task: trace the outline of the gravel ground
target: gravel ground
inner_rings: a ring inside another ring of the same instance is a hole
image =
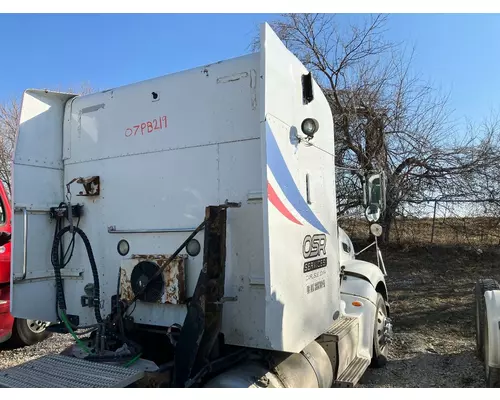
[[[497,267],[500,254],[498,249],[485,249],[480,253],[472,249],[453,247],[442,247],[385,248],[384,256],[389,275],[387,279],[395,334],[394,341],[391,346],[388,363],[384,368],[367,370],[358,387],[394,388],[413,387],[484,387],[483,367],[475,355],[475,327],[473,287],[477,277],[492,277],[500,280],[500,271]],[[34,346],[13,350],[0,347],[0,370],[44,355],[58,353],[72,343],[71,335],[55,334],[47,340]],[[364,259],[370,259],[371,255],[367,254]]]
[[[35,345],[16,349],[12,349],[5,346],[0,346],[0,369],[11,367],[48,354],[58,354],[70,345],[73,344],[73,338],[68,334],[64,335],[60,334],[54,334],[44,341]]]
[[[427,388],[436,387],[441,388],[484,387],[483,367],[475,355],[474,343],[469,340],[445,339],[434,338],[430,335],[406,333],[397,333],[390,354],[388,364],[382,369],[368,369],[358,387],[373,388]]]
[[[422,388],[437,387],[460,388],[485,387],[483,365],[476,356],[475,340],[474,285],[477,278],[482,277],[500,278],[498,267],[500,253],[497,248],[483,249],[481,253],[472,248],[435,246],[435,247],[392,248],[384,250],[385,262],[389,275],[387,279],[395,337],[390,349],[388,364],[382,369],[368,369],[360,383],[360,387]]]

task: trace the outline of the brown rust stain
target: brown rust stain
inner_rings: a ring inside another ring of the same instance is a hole
[[[131,287],[130,280],[130,276],[127,275],[127,271],[123,269],[120,269],[120,297],[123,299],[131,301],[134,297],[134,294]]]
[[[162,296],[158,303],[163,304],[184,304],[186,299],[186,287],[185,264],[188,256],[176,256],[163,270],[162,275],[164,283],[164,291]],[[170,257],[168,254],[152,254],[146,255],[139,254],[135,255],[132,255],[132,259],[140,261],[148,261],[156,263],[161,268],[163,268]],[[122,298],[130,300],[134,297],[130,283],[130,278],[126,273],[121,275],[120,284],[122,288],[128,287],[130,289],[123,291]]]
[[[91,176],[89,177],[80,177],[72,179],[69,183],[66,184],[67,190],[70,191],[70,185],[75,182],[82,185],[85,191],[79,191],[78,196],[99,196],[100,192],[100,176]]]

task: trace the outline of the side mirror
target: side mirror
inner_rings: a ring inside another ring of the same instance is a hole
[[[371,223],[377,222],[380,218],[381,213],[379,208],[376,204],[372,204],[367,207],[365,211],[365,216],[367,220]]]
[[[364,193],[365,216],[369,222],[377,222],[385,209],[386,202],[385,195],[385,177],[381,172],[368,175],[363,185]]]
[[[380,237],[382,234],[383,230],[381,226],[381,225],[375,223],[370,226],[370,232],[376,237]]]

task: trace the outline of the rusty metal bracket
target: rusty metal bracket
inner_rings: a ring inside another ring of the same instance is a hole
[[[69,194],[70,194],[70,185],[73,183],[77,183],[83,185],[84,191],[80,191],[76,196],[99,196],[100,192],[100,177],[98,176],[85,177],[87,178],[80,177],[72,179],[66,186]]]
[[[238,300],[237,296],[233,297],[224,297],[219,300],[212,303],[210,304],[223,304],[227,302],[236,302]]]
[[[241,206],[241,202],[230,202],[226,199],[225,203],[221,205],[217,206],[222,209],[225,208],[240,208]]]
[[[226,253],[226,235],[227,207],[238,207],[242,204],[227,202],[223,205],[206,207],[203,268],[200,273],[192,299],[189,303],[188,309],[176,347],[175,357],[174,382],[175,387],[185,387],[191,378],[204,370],[206,366],[210,364],[210,354],[219,335],[222,322],[222,309],[224,300],[237,300],[233,298],[224,298],[224,288]]]

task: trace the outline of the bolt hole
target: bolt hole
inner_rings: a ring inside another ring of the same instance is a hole
[[[154,92],[152,92],[152,96],[153,100],[157,100],[159,96],[158,93]]]

